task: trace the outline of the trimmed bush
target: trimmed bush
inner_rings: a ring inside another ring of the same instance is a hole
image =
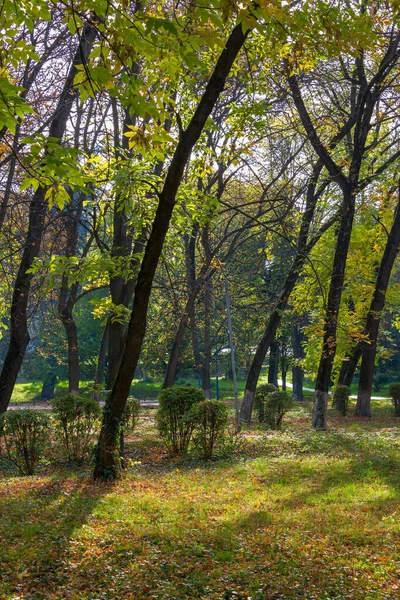
[[[137,423],[138,417],[140,410],[140,403],[139,399],[130,396],[127,400],[121,422],[124,427],[130,427],[132,431]]]
[[[265,421],[265,411],[264,406],[268,396],[271,393],[277,391],[277,389],[274,384],[269,383],[265,383],[267,384],[262,384],[257,387],[254,397],[254,407],[257,412],[259,422],[262,423]]]
[[[191,409],[196,404],[204,400],[204,396],[201,390],[194,388],[174,386],[174,387],[162,390],[159,396],[159,407],[156,418],[156,423],[159,434],[171,455],[178,456],[185,454],[187,452],[190,441],[195,425]]]
[[[400,383],[394,383],[389,386],[389,392],[392,398],[392,402],[394,407],[395,416],[400,418]]]
[[[208,459],[212,458],[216,442],[225,434],[228,417],[228,409],[226,405],[219,401],[215,400],[203,400],[192,407],[191,411],[195,425],[195,430],[193,440],[196,448],[202,458]]]
[[[52,400],[51,403],[56,423],[56,430],[60,435],[65,456],[70,463],[82,464],[89,454],[92,444],[92,436],[95,429],[98,424],[101,409],[96,400],[72,395],[68,395]]]
[[[44,449],[48,438],[50,423],[49,415],[43,412],[28,410],[17,410],[10,411],[0,416],[0,433],[4,439],[6,451],[9,459],[17,468],[22,475],[32,475],[43,454]]]
[[[346,416],[348,409],[350,393],[350,388],[345,385],[337,385],[334,390],[333,397],[333,406],[342,416]]]
[[[264,403],[264,422],[270,429],[279,430],[281,427],[282,421],[284,414],[290,410],[293,405],[293,398],[285,391],[275,391],[268,394]]]

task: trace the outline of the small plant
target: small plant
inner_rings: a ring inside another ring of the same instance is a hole
[[[333,403],[332,401],[333,406],[342,416],[346,416],[348,409],[350,393],[350,388],[345,385],[337,385],[334,390],[333,397]]]
[[[43,412],[28,410],[17,410],[8,412],[0,416],[0,435],[4,438],[5,446],[8,457],[22,475],[32,475],[43,454],[48,437],[50,422],[49,415]]]
[[[389,386],[389,392],[392,398],[392,402],[394,407],[395,416],[400,418],[400,383],[394,383]]]
[[[159,396],[159,407],[156,418],[156,423],[159,434],[171,455],[179,456],[186,453],[188,448],[195,424],[191,410],[194,405],[204,400],[203,392],[201,390],[194,388],[174,386],[174,387],[162,390]]]
[[[290,410],[293,404],[293,398],[285,391],[275,391],[268,394],[264,402],[264,422],[270,429],[279,430],[281,427],[282,421],[284,414]]]
[[[127,400],[121,422],[124,427],[130,427],[132,431],[137,423],[138,417],[140,410],[140,403],[139,399],[130,396]]]
[[[191,411],[195,424],[195,431],[193,439],[197,450],[202,458],[208,459],[212,458],[216,442],[224,436],[228,418],[228,409],[226,405],[219,401],[215,400],[203,400],[193,406]]]
[[[257,412],[259,422],[263,423],[265,419],[265,411],[264,406],[268,396],[271,393],[277,391],[277,389],[274,384],[269,383],[265,383],[267,384],[262,384],[257,387],[254,398],[254,406]]]
[[[85,459],[88,455],[91,447],[91,441],[92,435],[102,410],[96,400],[72,395],[68,395],[55,399],[51,402],[56,422],[56,430],[60,433],[64,451],[67,458],[68,462],[72,463],[82,464]]]

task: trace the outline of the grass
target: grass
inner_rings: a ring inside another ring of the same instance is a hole
[[[31,382],[27,383],[16,383],[11,401],[12,403],[31,402],[39,402],[41,398],[42,382]],[[157,398],[162,386],[162,381],[150,382],[144,382],[140,380],[133,380],[131,388],[131,395],[140,399],[144,399]],[[219,394],[220,398],[233,396],[233,381],[219,378]],[[68,393],[68,383],[65,379],[57,382],[55,389],[55,396],[61,396]],[[90,394],[93,385],[93,381],[85,381],[80,383],[80,388],[83,395]],[[197,387],[197,380],[193,378],[177,380],[177,385],[189,385]],[[216,398],[216,383],[214,378],[211,382],[212,397]],[[245,381],[243,380],[238,383],[239,392],[243,393],[244,389]]]
[[[60,464],[43,463],[36,476],[23,478],[4,473],[0,481],[0,559],[3,567],[0,597],[9,600],[36,600],[69,598],[74,600],[165,599],[255,600],[276,599],[331,599],[382,600],[400,598],[399,421],[392,417],[387,402],[373,402],[374,418],[370,420],[339,417],[330,411],[330,430],[321,434],[310,431],[310,403],[299,404],[287,415],[283,432],[268,432],[255,425],[243,434],[240,447],[232,458],[205,463],[190,457],[185,460],[169,459],[154,432],[154,411],[143,412],[137,430],[127,440],[128,467],[122,479],[113,484],[91,482],[89,468],[69,469]]]

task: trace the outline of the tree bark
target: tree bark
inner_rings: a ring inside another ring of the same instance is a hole
[[[400,188],[399,191],[399,200],[396,207],[394,219],[380,264],[378,272],[373,296],[367,317],[365,332],[367,336],[367,340],[361,342],[362,358],[360,369],[360,374],[358,394],[355,415],[362,417],[371,417],[371,400],[373,377],[377,346],[377,341],[381,316],[383,310],[385,305],[386,295],[393,266],[399,250],[400,238]]]
[[[279,354],[279,342],[275,339],[270,345],[269,365],[268,372],[268,382],[278,388],[278,376]]]
[[[96,372],[94,380],[93,393],[93,398],[98,401],[100,400],[100,388],[103,382],[106,362],[108,344],[109,328],[109,323],[108,321],[104,328],[103,332],[98,356]]]
[[[135,292],[133,308],[129,325],[123,356],[114,386],[110,396],[106,401],[102,428],[97,448],[96,464],[94,474],[94,478],[115,478],[118,472],[117,445],[119,426],[141,350],[145,333],[149,300],[154,277],[176,200],[176,195],[182,180],[184,170],[193,148],[200,136],[206,122],[222,91],[231,68],[251,29],[244,31],[241,22],[233,30],[219,58],[205,91],[187,128],[182,133],[168,170],[164,186],[159,196],[158,206],[138,276]]]
[[[204,345],[203,354],[203,361],[201,373],[202,385],[204,395],[206,399],[211,399],[211,358],[212,354],[211,337],[211,300],[212,296],[211,285],[208,281],[205,286],[204,295],[204,337],[203,341]]]
[[[307,189],[307,195],[306,208],[302,217],[301,225],[297,243],[297,253],[286,277],[282,287],[276,304],[267,321],[264,333],[257,348],[250,367],[246,382],[245,390],[241,408],[241,420],[250,424],[252,411],[254,395],[263,363],[268,350],[275,337],[282,318],[282,314],[286,307],[292,292],[309,253],[322,234],[328,228],[329,222],[306,244],[318,199],[326,187],[322,185],[317,191],[316,187],[322,168],[322,164],[319,160],[314,167]]]
[[[292,368],[292,394],[293,398],[299,401],[304,401],[303,386],[303,369],[296,364]],[[293,325],[292,330],[292,341],[293,355],[295,360],[298,360],[304,358],[304,352],[302,344],[302,333],[297,325]]]
[[[24,249],[14,287],[11,306],[10,327],[10,340],[0,377],[0,413],[6,412],[30,337],[28,329],[27,316],[28,299],[33,274],[27,272],[32,266],[39,253],[44,230],[47,205],[45,198],[46,188],[39,187],[35,193],[30,204],[28,228]],[[75,55],[50,126],[49,137],[61,140],[65,132],[67,121],[78,92],[73,86],[74,77],[78,72],[77,66],[87,62],[90,53],[97,35],[97,29],[90,24],[86,24],[81,35],[78,48]]]
[[[316,382],[312,426],[316,429],[325,430],[329,388],[336,348],[336,338],[337,322],[344,281],[345,270],[353,222],[355,207],[355,196],[353,190],[348,190],[343,196],[341,219],[331,275],[331,280],[325,315],[324,330],[322,350]]]
[[[342,362],[341,369],[339,374],[338,383],[340,385],[345,385],[349,387],[351,386],[357,366],[362,354],[361,347],[359,344],[356,344],[350,352]]]

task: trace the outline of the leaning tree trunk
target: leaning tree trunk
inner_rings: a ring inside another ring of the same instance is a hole
[[[308,185],[306,209],[303,215],[297,243],[297,253],[284,282],[275,306],[267,321],[264,333],[257,348],[250,367],[246,382],[244,395],[241,407],[241,420],[250,424],[253,405],[254,396],[261,370],[268,350],[275,337],[282,318],[282,314],[286,307],[291,294],[309,253],[324,231],[330,226],[326,223],[307,245],[307,239],[318,199],[325,188],[325,185],[316,190],[317,183],[322,169],[322,164],[319,160],[314,167],[313,172]]]
[[[98,444],[94,478],[116,478],[118,470],[117,450],[119,426],[141,350],[145,334],[149,300],[155,273],[162,250],[176,200],[176,196],[183,177],[184,170],[194,146],[202,133],[204,126],[214,107],[223,89],[230,70],[250,31],[247,27],[245,33],[241,22],[233,30],[219,58],[205,91],[187,128],[181,135],[169,167],[163,188],[159,196],[158,208],[154,219],[136,284],[133,308],[127,334],[124,352],[114,386],[110,396],[106,401],[102,427]]]
[[[357,366],[362,354],[361,347],[359,344],[356,344],[342,362],[338,380],[338,385],[344,385],[350,387],[352,383]]]
[[[362,417],[371,417],[371,397],[378,336],[381,315],[385,305],[386,294],[388,287],[393,266],[399,250],[400,240],[400,196],[399,201],[396,207],[394,220],[391,228],[380,264],[373,296],[367,318],[365,332],[367,336],[367,340],[361,343],[362,353],[362,360],[360,368],[360,374],[358,394],[355,415]]]
[[[343,196],[340,227],[338,233],[326,310],[322,351],[316,382],[312,422],[312,426],[316,429],[322,430],[326,429],[326,424],[329,388],[336,348],[336,333],[339,310],[344,281],[345,269],[350,242],[355,206],[355,200],[353,192],[350,188]]]
[[[30,203],[28,229],[21,261],[15,282],[11,306],[10,325],[10,340],[0,377],[0,413],[5,412],[8,406],[30,337],[28,329],[27,316],[28,299],[33,275],[29,271],[39,253],[45,226],[45,219],[47,211],[47,203],[45,199],[46,188],[38,187]],[[78,71],[78,66],[86,63],[97,35],[97,29],[90,24],[86,24],[81,35],[78,48],[75,55],[50,126],[49,137],[59,140],[63,137],[72,106],[75,101],[78,92],[73,86],[74,79]]]

